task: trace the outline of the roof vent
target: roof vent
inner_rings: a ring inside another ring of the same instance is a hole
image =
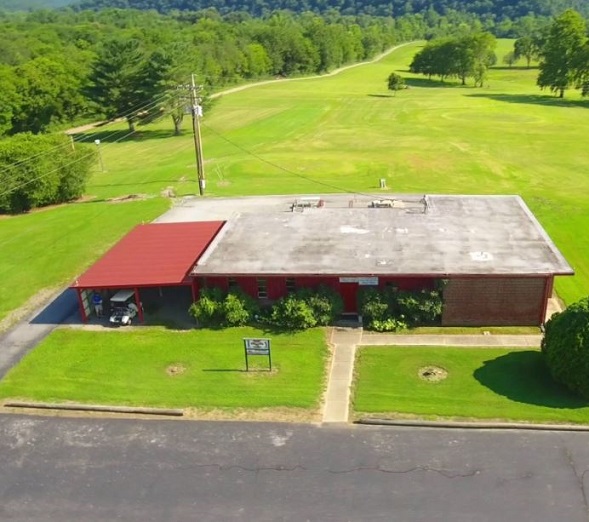
[[[482,261],[480,262],[489,261],[493,259],[493,258],[492,254],[488,252],[482,251],[478,251],[474,252],[470,252],[470,256],[473,261]]]

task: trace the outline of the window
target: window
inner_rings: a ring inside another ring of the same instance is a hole
[[[257,279],[257,292],[258,298],[262,299],[266,299],[268,297],[267,288],[267,280],[265,279]]]
[[[230,292],[239,290],[239,286],[236,279],[234,278],[228,278],[228,291]]]
[[[286,278],[286,289],[287,293],[292,293],[296,291],[296,286],[295,279],[293,278]]]

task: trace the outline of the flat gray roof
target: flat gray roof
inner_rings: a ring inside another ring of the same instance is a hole
[[[272,198],[251,198],[250,204],[246,205],[247,198],[199,201],[192,204],[202,212],[205,205],[211,212],[203,212],[203,218],[221,218],[218,208],[223,207],[228,221],[193,270],[193,275],[310,275],[314,274],[343,275],[495,275],[574,274],[572,269],[519,196],[437,196],[379,195],[322,195],[323,207],[289,210],[297,196],[283,196]],[[373,200],[382,201],[382,207],[372,208]]]

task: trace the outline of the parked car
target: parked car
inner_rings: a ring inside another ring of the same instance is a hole
[[[131,324],[133,319],[138,315],[138,307],[135,301],[135,294],[133,290],[120,290],[115,295],[110,298],[111,312],[109,319],[110,324],[126,326]]]

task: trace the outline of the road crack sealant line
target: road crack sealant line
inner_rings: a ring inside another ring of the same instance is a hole
[[[510,422],[491,422],[479,421],[467,422],[445,421],[408,420],[398,419],[362,418],[354,421],[354,424],[362,425],[381,426],[408,427],[442,428],[451,429],[508,430],[560,431],[571,432],[589,432],[589,425],[555,424],[541,424]]]

